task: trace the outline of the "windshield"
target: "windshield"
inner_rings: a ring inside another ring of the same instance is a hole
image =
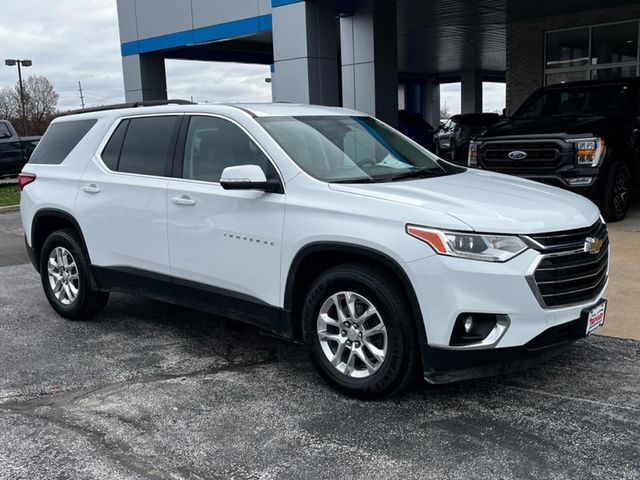
[[[265,129],[298,165],[306,172],[318,179],[328,182],[381,182],[446,175],[465,171],[465,169],[447,163],[416,144],[412,143],[393,129],[370,117],[328,116],[305,116],[301,117],[268,117],[257,119]]]
[[[565,90],[556,88],[540,91],[531,96],[520,108],[512,118],[528,118],[595,115],[600,116],[615,116],[629,113],[632,105],[632,93],[628,85],[609,85],[594,87],[569,87]]]

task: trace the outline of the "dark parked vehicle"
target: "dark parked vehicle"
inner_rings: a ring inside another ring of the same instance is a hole
[[[434,128],[424,119],[420,113],[408,112],[402,109],[399,113],[399,130],[404,134],[428,150],[434,152],[434,147],[433,138]]]
[[[478,113],[476,114],[466,114],[454,115],[442,126],[437,131],[434,138],[436,153],[440,157],[451,161],[455,163],[466,163],[467,159],[469,142],[476,136],[480,135],[489,127],[499,122],[502,117],[496,113]]]
[[[588,197],[598,204],[605,219],[616,222],[626,216],[630,203],[630,194],[638,175],[640,160],[640,78],[615,80],[575,82],[549,86],[533,93],[509,120],[487,130],[481,138],[472,143],[468,158],[469,166],[516,175],[572,190]]]
[[[24,137],[20,138],[11,123],[5,120],[0,120],[0,176],[15,174],[19,173],[27,162],[40,139],[39,136]]]

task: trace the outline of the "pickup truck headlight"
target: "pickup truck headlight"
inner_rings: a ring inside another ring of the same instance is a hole
[[[478,156],[479,142],[474,141],[472,140],[469,145],[468,156],[468,166],[474,168],[478,166]]]
[[[528,248],[518,236],[511,236],[445,231],[417,226],[409,225],[405,228],[408,234],[430,245],[437,254],[489,262],[505,262],[516,256]]]
[[[576,164],[579,166],[583,166],[596,167],[600,164],[601,160],[604,156],[606,150],[604,138],[600,137],[595,137],[593,138],[572,139],[568,141],[575,145],[576,159]]]

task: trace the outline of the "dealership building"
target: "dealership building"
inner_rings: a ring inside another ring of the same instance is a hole
[[[271,65],[273,101],[345,106],[372,114],[392,123],[396,123],[399,107],[422,114],[431,124],[438,121],[440,106],[440,84],[461,82],[461,107],[463,113],[481,112],[483,108],[483,82],[506,82],[506,109],[511,114],[531,92],[542,86],[565,81],[640,76],[640,3],[636,0],[538,0],[534,2],[518,0],[117,0],[126,101],[165,99],[168,93],[164,59],[181,59],[214,62],[236,62]]]

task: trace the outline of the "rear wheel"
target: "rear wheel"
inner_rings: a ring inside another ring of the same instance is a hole
[[[312,286],[307,296],[303,311],[305,338],[310,350],[312,362],[320,374],[330,385],[346,394],[362,398],[376,398],[399,392],[411,384],[417,377],[419,362],[414,320],[404,292],[396,286],[398,282],[383,271],[363,264],[348,264],[333,268],[324,273]]]
[[[631,172],[627,164],[621,161],[614,162],[609,171],[601,198],[601,209],[605,220],[613,222],[624,219],[630,206],[632,181]]]
[[[109,293],[92,289],[89,263],[75,232],[70,229],[55,231],[47,238],[41,251],[40,262],[40,271],[42,284],[47,298],[53,309],[63,317],[73,320],[82,320],[91,318],[101,311],[105,306],[109,297]]]

